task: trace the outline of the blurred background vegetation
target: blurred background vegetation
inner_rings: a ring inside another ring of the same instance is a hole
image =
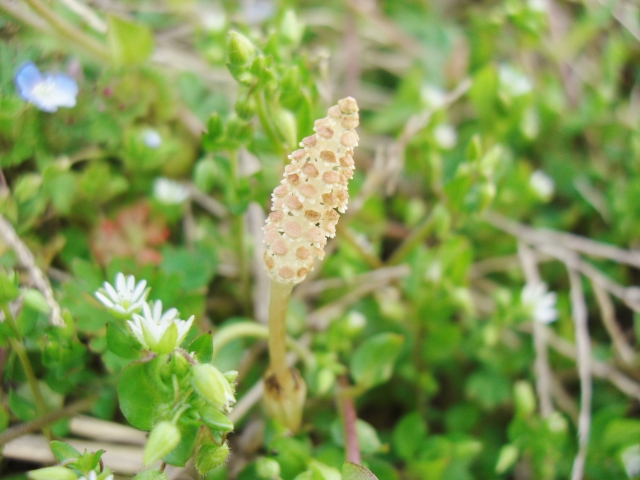
[[[247,318],[265,323],[266,277],[261,263],[262,225],[288,154],[339,97],[354,96],[360,105],[361,123],[350,205],[323,263],[295,290],[288,320],[289,334],[311,347],[315,361],[303,370],[309,389],[302,432],[290,437],[262,414],[253,391],[267,364],[264,341],[236,339],[214,355],[220,369],[239,369],[238,397],[245,409],[236,414],[230,461],[207,478],[267,479],[274,459],[283,479],[292,479],[320,463],[340,469],[345,453],[336,398],[338,380],[360,386],[355,402],[363,463],[381,479],[635,479],[640,473],[640,364],[638,360],[640,233],[640,12],[635,2],[599,0],[416,1],[269,1],[0,0],[0,210],[51,280],[58,303],[75,325],[63,332],[49,325],[46,313],[26,303],[17,320],[50,411],[96,394],[90,415],[121,424],[114,384],[126,360],[108,348],[104,328],[110,317],[91,294],[119,270],[148,280],[156,298],[197,319],[191,337]],[[32,61],[43,71],[66,71],[79,85],[76,107],[43,113],[18,96],[12,78],[24,61]],[[0,352],[2,370],[1,427],[38,417],[22,371],[6,341]],[[520,296],[524,285],[542,280],[557,294],[558,321],[548,326],[534,323]],[[7,444],[0,470],[7,478],[38,466],[39,458]],[[159,176],[180,182],[189,198],[175,201],[153,192]],[[0,263],[7,269],[18,269],[26,286],[34,282],[5,237]],[[241,32],[256,49],[243,58],[227,48],[228,31]],[[60,438],[87,438],[65,418],[52,426]],[[115,472],[129,473],[116,455],[109,465]],[[195,478],[188,468],[174,471],[171,478]]]

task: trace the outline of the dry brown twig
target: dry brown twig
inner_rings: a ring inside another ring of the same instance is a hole
[[[591,347],[588,327],[587,308],[582,288],[580,276],[576,270],[570,266],[571,258],[566,263],[570,281],[570,294],[576,341],[577,364],[580,381],[580,408],[578,422],[578,450],[572,467],[571,480],[579,480],[583,479],[591,422],[592,381],[591,376]]]
[[[513,221],[493,212],[487,212],[484,218],[495,227],[508,233],[530,244],[553,244],[567,248],[576,252],[599,258],[604,258],[632,266],[640,268],[640,251],[626,250],[612,245],[599,242],[575,234],[547,229],[536,229],[520,223]]]
[[[57,326],[64,326],[61,309],[54,297],[53,291],[48,279],[37,266],[33,254],[20,239],[12,226],[4,217],[0,215],[0,236],[6,245],[13,250],[16,255],[21,266],[27,271],[34,286],[43,296],[50,310],[49,318],[52,325]]]
[[[618,323],[616,318],[614,305],[608,292],[594,281],[591,281],[592,287],[594,291],[595,297],[599,306],[603,323],[612,340],[614,349],[622,361],[629,366],[635,365],[636,354],[627,341]]]
[[[609,382],[622,392],[627,395],[636,399],[640,400],[640,384],[617,369],[608,363],[591,358],[591,363],[592,375],[597,378],[603,379]],[[576,361],[577,357],[576,348],[572,343],[559,336],[552,330],[545,326],[545,333],[549,347],[559,354],[571,360]],[[524,325],[519,329],[530,334],[532,330],[530,325]]]

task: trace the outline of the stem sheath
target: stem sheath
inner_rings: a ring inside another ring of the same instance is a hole
[[[286,360],[286,327],[285,323],[288,303],[293,288],[293,284],[287,283],[282,283],[272,280],[270,283],[269,316],[268,324],[269,330],[269,338],[268,343],[271,367],[276,376],[281,382],[290,375]]]

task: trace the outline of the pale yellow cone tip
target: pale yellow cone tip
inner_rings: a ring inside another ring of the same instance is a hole
[[[339,213],[346,211],[348,199],[348,180],[352,178],[354,169],[353,152],[359,139],[355,129],[359,123],[358,107],[355,98],[346,97],[330,108],[327,117],[317,120],[314,125],[315,134],[304,138],[300,144],[300,148],[288,156],[292,163],[286,166],[282,181],[272,194],[272,211],[264,228],[264,240],[267,246],[263,259],[269,275],[273,280],[283,283],[300,283],[313,268],[315,258],[322,259],[327,239],[335,236]]]

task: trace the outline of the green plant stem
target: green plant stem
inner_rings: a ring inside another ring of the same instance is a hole
[[[251,305],[250,274],[249,269],[248,254],[245,243],[245,235],[244,214],[233,215],[233,228],[237,250],[239,277],[240,275],[240,283],[242,308],[245,315],[251,315],[252,310]],[[229,155],[230,167],[234,190],[237,195],[239,185],[238,178],[239,174],[238,169],[238,156],[236,150],[230,150]]]
[[[269,330],[267,326],[252,322],[238,322],[217,331],[213,337],[213,357],[227,344],[236,339],[250,337],[269,339]],[[313,354],[307,348],[300,344],[290,337],[286,337],[286,345],[292,350],[308,365],[313,362]]]
[[[39,386],[38,381],[30,361],[19,331],[8,307],[3,307],[6,321],[17,338],[13,338],[9,337],[10,346],[17,356],[23,368],[33,395],[36,408],[41,417],[46,415],[47,411],[42,393]],[[44,427],[43,432],[48,439],[52,438],[49,427]]]
[[[90,53],[101,60],[111,62],[111,55],[109,49],[105,46],[84,33],[66,20],[60,17],[45,5],[38,0],[25,0],[32,10],[39,14],[54,30],[62,36]]]
[[[273,126],[273,120],[269,118],[264,93],[263,91],[254,92],[254,97],[256,105],[256,111],[262,127],[276,149],[277,154],[284,157],[283,160],[287,158],[283,156],[286,152],[278,135]]]
[[[434,225],[435,217],[432,212],[418,225],[395,251],[386,263],[389,266],[397,265],[401,263],[412,250],[418,245],[423,242],[430,233]]]
[[[270,281],[270,290],[268,316],[269,316],[268,325],[269,334],[268,343],[271,369],[280,383],[289,382],[290,374],[286,359],[286,316],[289,299],[294,285],[290,283],[281,283],[273,280]]]

